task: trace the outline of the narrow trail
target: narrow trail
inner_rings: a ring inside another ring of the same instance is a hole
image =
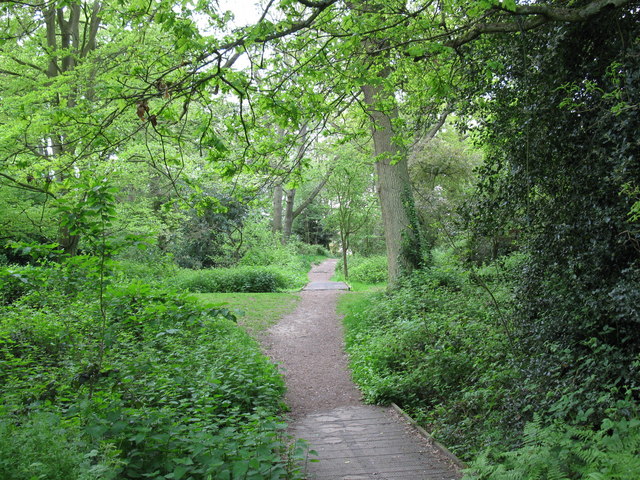
[[[360,393],[352,382],[348,369],[348,360],[344,351],[342,326],[336,314],[337,297],[343,292],[335,288],[330,290],[303,290],[300,294],[301,298],[295,311],[281,319],[279,323],[270,329],[266,342],[268,354],[283,370],[287,386],[286,402],[290,409],[290,418],[295,419],[309,413],[345,406],[353,406],[360,405]],[[305,288],[329,281],[335,269],[336,260],[329,260],[313,268],[308,276],[310,284]]]
[[[285,400],[290,408],[291,431],[295,437],[307,440],[311,449],[318,453],[318,463],[309,463],[307,471],[309,479],[373,480],[397,479],[416,480],[458,480],[461,476],[457,468],[435,447],[409,425],[391,409],[364,405],[360,393],[352,382],[348,368],[348,360],[344,350],[342,323],[336,312],[337,299],[347,287],[343,284],[329,280],[333,274],[337,260],[328,260],[310,270],[308,286],[300,294],[301,298],[297,310],[283,317],[278,324],[271,328],[263,341],[266,352],[282,369],[287,386]]]

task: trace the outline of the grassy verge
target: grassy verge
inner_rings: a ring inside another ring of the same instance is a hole
[[[245,327],[249,332],[255,335],[263,332],[278,321],[282,316],[292,312],[298,304],[299,299],[297,295],[289,293],[208,293],[193,295],[204,305],[211,308],[225,308],[232,311],[238,318],[239,323]]]
[[[374,284],[355,281],[347,280],[346,282],[349,286],[352,292],[360,292],[358,293],[384,291],[388,285],[385,283],[380,283]],[[340,279],[331,279],[337,281],[344,281],[346,280]]]
[[[352,290],[352,291],[344,294],[339,297],[337,308],[338,313],[349,316],[345,318],[345,323],[354,317],[358,313],[362,313],[369,302],[369,297],[365,291]]]

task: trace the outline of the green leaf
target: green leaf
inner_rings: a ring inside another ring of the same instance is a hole
[[[188,468],[184,466],[180,465],[178,465],[174,470],[171,475],[173,475],[170,477],[174,480],[179,480],[188,472]]]
[[[415,57],[422,57],[425,53],[428,50],[423,46],[414,44],[410,46],[406,49],[406,53],[410,56]]]
[[[501,6],[505,9],[514,12],[516,11],[516,1],[514,0],[501,0]]]

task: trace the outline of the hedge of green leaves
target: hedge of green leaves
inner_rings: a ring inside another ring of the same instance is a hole
[[[386,256],[379,256],[363,257],[355,255],[348,257],[349,280],[359,282],[366,284],[373,284],[384,283],[388,281],[387,260]],[[336,267],[336,274],[343,277],[343,261],[341,258]]]
[[[279,417],[284,384],[275,367],[261,353],[255,341],[235,325],[233,317],[223,310],[208,310],[174,290],[137,283],[107,283],[101,298],[94,258],[77,259],[66,266],[4,268],[0,274],[0,478],[8,480],[55,479],[104,479],[163,478],[176,480],[191,478],[229,479],[234,478],[263,479],[298,478],[292,459],[302,451],[288,446]]]
[[[290,289],[302,288],[306,281],[306,275],[294,271],[272,266],[242,266],[242,267],[199,270],[182,270],[170,281],[174,286],[194,292],[206,293],[215,292],[229,293],[234,292],[275,292]]]

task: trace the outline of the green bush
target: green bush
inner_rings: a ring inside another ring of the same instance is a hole
[[[9,304],[17,300],[35,286],[35,282],[40,283],[40,281],[37,277],[40,270],[36,267],[20,267],[15,266],[0,268],[0,304]]]
[[[350,355],[354,378],[369,402],[386,404],[392,401],[407,410],[449,447],[465,458],[469,458],[487,444],[500,443],[512,446],[517,441],[519,424],[523,422],[521,407],[513,398],[511,387],[519,378],[517,370],[513,367],[513,349],[503,317],[508,315],[508,305],[496,306],[488,293],[472,281],[471,277],[446,256],[434,255],[434,266],[406,277],[394,291],[369,295],[350,307],[345,318],[347,349]]]
[[[463,270],[449,253],[437,250],[433,255],[434,265],[404,278],[393,291],[371,295],[350,302],[345,319],[347,346],[355,379],[369,402],[399,404],[440,440],[465,460],[470,460],[487,448],[489,460],[481,478],[506,478],[541,479],[555,478],[553,469],[541,470],[537,477],[533,472],[542,465],[553,465],[552,456],[557,455],[557,464],[564,462],[561,452],[575,436],[572,451],[599,448],[617,436],[606,429],[598,433],[603,420],[614,418],[631,422],[616,424],[618,429],[636,429],[637,410],[630,407],[611,408],[627,389],[637,396],[639,357],[620,359],[618,351],[599,338],[585,338],[570,351],[547,341],[548,354],[556,360],[553,369],[546,369],[542,378],[521,367],[530,362],[550,363],[548,359],[528,358],[513,321],[515,307],[513,288],[527,260],[521,253],[503,258],[500,262],[468,271]],[[570,457],[568,474],[556,478],[626,478],[622,474],[607,472],[604,463],[595,470],[588,470],[589,462],[577,461],[574,466]],[[537,451],[519,450],[528,432],[541,432],[548,439],[536,446]],[[536,412],[547,424],[562,425],[562,431],[540,424],[525,428]],[[626,463],[635,447],[625,447],[610,453]],[[563,378],[558,388],[550,391],[545,388],[550,377]],[[632,364],[632,369],[619,370],[622,360]],[[629,430],[630,441],[638,435]],[[505,471],[495,467],[505,462]],[[514,451],[503,458],[501,452]],[[611,383],[602,379],[617,379]]]
[[[361,257],[356,255],[348,256],[349,280],[367,284],[373,284],[384,283],[388,281],[387,259],[386,256]],[[339,259],[336,269],[337,276],[343,277],[343,260]]]
[[[177,273],[178,269],[171,255],[148,255],[150,256],[136,259],[118,258],[110,264],[115,274],[125,279],[136,280],[141,280],[145,282],[159,281],[165,278],[170,278]]]
[[[195,300],[168,288],[110,278],[101,300],[93,273],[84,284],[73,279],[61,281],[59,267],[41,268],[42,286],[33,285],[0,310],[0,478],[27,480],[35,478],[96,479],[162,478],[263,479],[298,478],[297,468],[291,461],[303,451],[290,447],[280,420],[284,383],[276,368],[263,356],[257,343],[235,325],[233,317],[227,310],[202,308]],[[66,292],[70,284],[77,288],[72,296]],[[87,269],[94,263],[84,260]]]
[[[82,291],[95,290],[96,270],[97,262],[95,258],[87,256],[76,256],[61,264],[15,266],[0,267],[0,304],[9,304],[28,294],[40,297],[42,301],[46,301],[48,294],[46,287],[52,288],[52,294],[63,293],[67,295],[75,295]]]
[[[174,286],[194,292],[206,293],[217,292],[225,293],[236,292],[275,292],[288,289],[302,288],[307,279],[299,273],[275,267],[244,266],[240,267],[225,269],[195,270],[182,270],[171,281]]]
[[[288,248],[282,245],[268,246],[261,245],[249,248],[239,262],[239,265],[244,266],[271,266],[275,265],[282,266],[290,265],[292,263],[297,263],[296,255],[292,248]]]
[[[350,279],[359,282],[372,284],[381,283],[385,283],[388,279],[387,260],[386,256],[377,256],[373,257],[367,257],[358,262],[350,268]]]
[[[332,255],[327,248],[322,245],[311,245],[306,243],[300,242],[295,242],[294,245],[296,250],[298,254],[306,256],[315,256],[328,257]]]
[[[33,479],[62,480],[78,479],[87,480],[93,479],[97,480],[116,479],[120,470],[119,463],[112,449],[108,448],[89,450],[89,446],[82,440],[83,435],[80,427],[56,414],[48,412],[38,412],[26,416],[20,426],[6,417],[0,419],[0,477],[4,480],[29,480]]]

